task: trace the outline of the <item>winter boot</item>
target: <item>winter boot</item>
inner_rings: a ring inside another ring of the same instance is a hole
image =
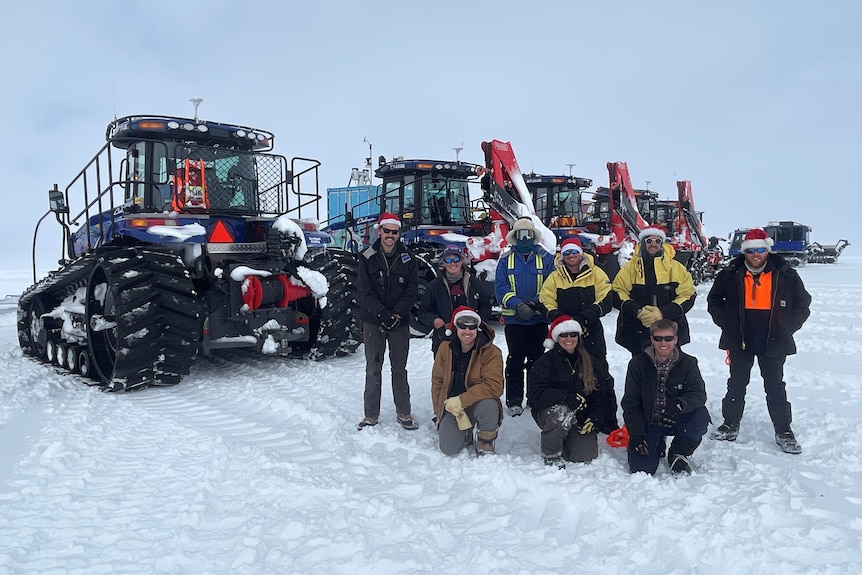
[[[566,465],[565,462],[560,451],[555,453],[549,454],[542,453],[542,457],[545,465],[548,466],[554,466],[560,469],[565,469]]]
[[[360,430],[364,429],[365,427],[374,426],[378,424],[378,418],[376,417],[366,416],[361,420],[357,426],[357,429]]]
[[[516,417],[522,415],[524,410],[521,405],[513,405],[508,407],[507,412],[510,417]]]
[[[675,435],[668,450],[668,461],[671,471],[674,475],[685,474],[690,474],[692,470],[690,463],[690,458],[702,441],[699,439],[694,441],[683,435]]]
[[[734,441],[737,439],[739,432],[739,423],[734,423],[724,422],[714,431],[710,435],[711,439],[722,441]]]
[[[796,439],[794,433],[790,430],[781,433],[777,433],[775,437],[776,442],[781,448],[783,452],[791,454],[798,454],[802,452],[802,447]]]
[[[476,447],[477,455],[481,456],[495,453],[495,441],[498,434],[496,430],[494,431],[477,431],[476,438],[477,436]]]
[[[406,414],[402,415],[398,415],[397,419],[399,424],[406,430],[415,430],[419,428],[418,422],[413,418],[412,414]]]
[[[670,469],[673,475],[690,475],[692,472],[689,459],[686,455],[678,454],[669,459]]]

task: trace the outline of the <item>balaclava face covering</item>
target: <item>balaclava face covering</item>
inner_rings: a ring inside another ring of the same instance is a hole
[[[533,238],[528,238],[524,239],[516,239],[516,250],[522,254],[526,254],[533,250],[534,243]]]

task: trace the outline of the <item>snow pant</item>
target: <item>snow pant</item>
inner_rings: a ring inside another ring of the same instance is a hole
[[[363,321],[363,339],[366,362],[364,401],[364,416],[378,418],[380,414],[382,383],[382,370],[385,352],[388,343],[392,391],[397,415],[406,415],[411,413],[411,400],[406,367],[409,349],[410,333],[406,322],[389,331],[382,331],[379,325]]]
[[[776,433],[782,433],[790,430],[792,419],[791,406],[787,399],[786,384],[783,380],[783,368],[787,356],[768,356],[740,350],[730,352],[730,376],[727,382],[727,392],[722,402],[722,413],[725,423],[739,425],[743,415],[746,391],[755,357],[757,358],[764,386],[768,411]]]
[[[644,472],[654,475],[658,467],[660,457],[660,443],[664,442],[665,436],[672,435],[674,438],[668,450],[668,461],[672,462],[676,455],[691,456],[695,450],[700,444],[703,436],[707,431],[710,418],[707,407],[701,407],[691,412],[682,414],[677,418],[673,426],[665,427],[655,424],[650,425],[647,430],[646,440],[649,452],[647,455],[641,455],[635,449],[635,445],[630,442],[627,449],[628,460],[631,473]]]
[[[545,322],[532,325],[504,324],[504,331],[508,352],[505,369],[506,407],[523,405],[525,387],[524,383],[525,373],[529,371],[534,361],[546,351],[543,344],[548,332],[548,326]]]
[[[473,428],[466,430],[459,430],[455,416],[445,410],[438,425],[438,435],[440,451],[449,456],[457,455],[463,449],[473,443]],[[497,432],[502,416],[500,405],[498,401],[491,399],[483,399],[467,407],[465,411],[476,429],[480,432]]]
[[[590,462],[598,456],[598,441],[596,432],[580,434],[577,428],[576,414],[565,404],[557,404],[541,410],[532,408],[532,414],[536,422],[541,429],[541,453],[545,456],[561,455],[565,460],[573,462]]]

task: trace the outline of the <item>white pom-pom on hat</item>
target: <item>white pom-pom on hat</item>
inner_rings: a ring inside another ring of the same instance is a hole
[[[583,333],[581,326],[576,320],[567,315],[561,315],[554,320],[550,325],[547,339],[543,342],[543,346],[547,349],[552,349],[558,340],[560,334],[565,333],[575,332],[579,334]]]

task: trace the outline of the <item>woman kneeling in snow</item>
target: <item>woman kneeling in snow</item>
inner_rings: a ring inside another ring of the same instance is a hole
[[[545,346],[550,350],[535,361],[528,375],[527,394],[533,417],[541,429],[541,453],[545,464],[565,468],[565,461],[589,462],[598,456],[597,432],[609,433],[616,425],[616,405],[612,387],[602,388],[598,382],[612,381],[607,373],[597,373],[605,369],[586,350],[582,342],[581,324],[567,315],[561,315],[551,324]]]
[[[502,418],[502,405],[500,400],[504,387],[503,362],[501,350],[493,344],[494,332],[471,307],[461,306],[455,310],[447,332],[448,338],[441,343],[436,354],[432,370],[432,403],[438,427],[439,445],[442,452],[448,455],[455,455],[473,443],[473,426],[477,427],[476,438],[476,450],[479,455],[494,453],[494,444]]]

